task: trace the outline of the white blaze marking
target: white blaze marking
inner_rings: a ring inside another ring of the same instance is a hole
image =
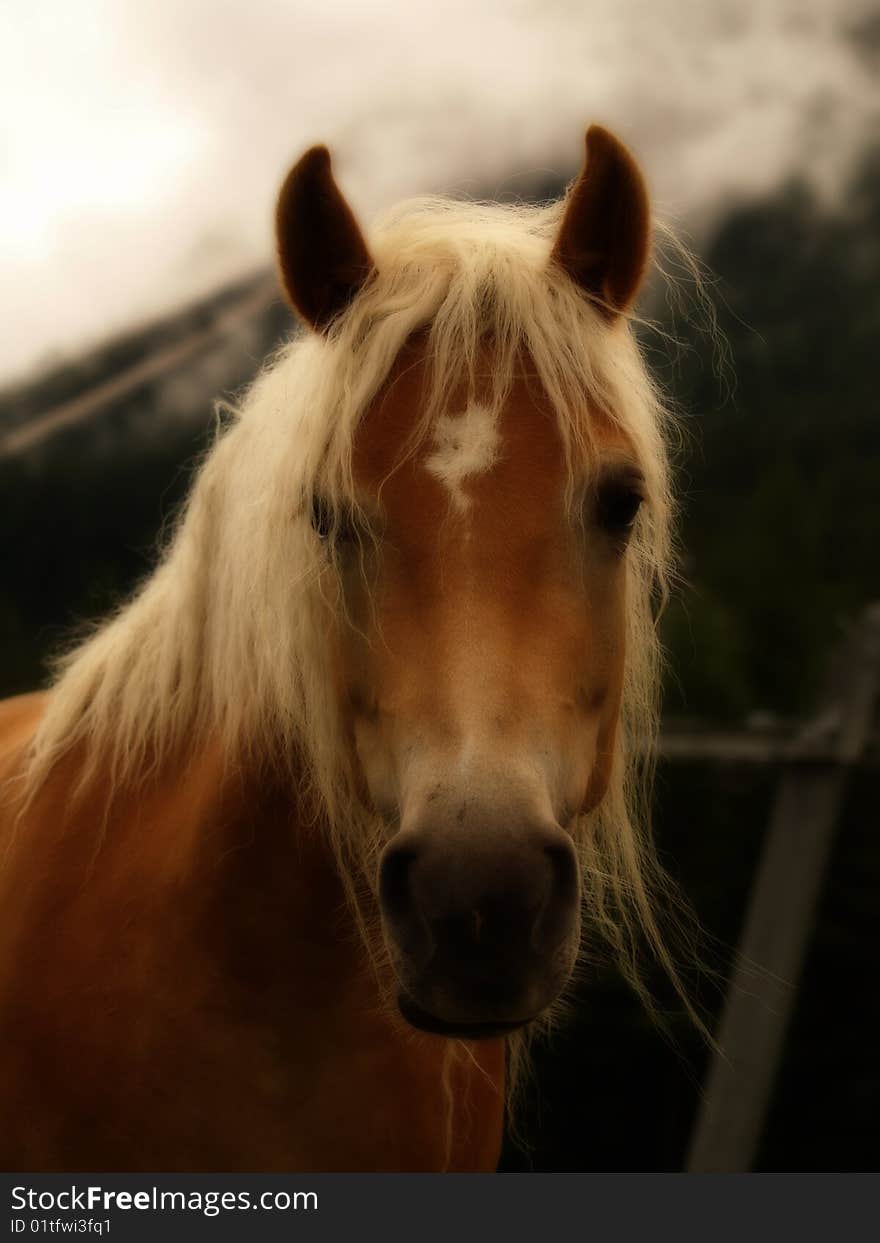
[[[473,403],[462,414],[454,416],[443,415],[437,421],[434,432],[432,453],[425,463],[426,469],[446,487],[457,509],[463,512],[469,508],[471,499],[464,490],[465,480],[490,470],[497,457],[501,441],[497,426],[497,417],[486,407]]]

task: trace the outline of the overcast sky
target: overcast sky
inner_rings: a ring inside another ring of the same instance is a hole
[[[171,306],[269,258],[271,203],[285,168],[307,145],[326,140],[334,154],[338,178],[363,217],[401,197],[428,190],[490,191],[515,174],[551,170],[571,175],[580,159],[585,123],[600,119],[631,144],[647,167],[657,205],[679,219],[698,221],[730,200],[767,191],[795,171],[804,171],[832,196],[865,138],[880,133],[880,78],[855,33],[878,14],[878,0],[429,0],[3,0],[0,10],[0,80],[3,126],[0,142],[0,224],[4,309],[0,348],[0,380]]]

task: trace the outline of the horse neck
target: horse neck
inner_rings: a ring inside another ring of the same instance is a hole
[[[217,749],[206,745],[106,800],[106,775],[72,798],[83,757],[72,753],[59,763],[16,826],[6,868],[0,868],[0,1018],[24,1037],[37,1078],[53,1084],[58,1064],[72,1067],[69,1092],[43,1105],[76,1120],[68,1097],[99,1068],[98,1091],[108,1118],[142,1118],[120,1160],[137,1168],[154,1168],[143,1152],[214,1168],[243,1158],[262,1168],[290,1168],[491,1169],[497,1161],[503,1116],[504,1047],[498,1039],[458,1053],[452,1043],[408,1029],[385,1000],[385,989],[360,942],[327,836],[313,810],[305,809],[288,782],[228,764]],[[33,1087],[19,1089],[14,1060],[11,1085],[0,1058],[0,1113],[4,1089],[20,1115],[33,1108]],[[356,1125],[358,1101],[365,1117],[379,1119],[375,1131]],[[91,1088],[83,1115],[90,1119],[96,1107]],[[166,1088],[179,1083],[180,1103]],[[68,1159],[55,1151],[45,1162]]]
[[[189,885],[195,906],[203,911],[202,925],[214,960],[221,964],[229,980],[238,979],[262,1004],[273,997],[295,995],[299,1004],[322,1016],[355,1002],[376,1004],[378,982],[356,927],[323,818],[290,783],[289,777],[240,771],[225,777],[225,787],[209,816],[199,855],[213,875],[205,877],[200,866],[190,872]]]
[[[75,753],[61,760],[26,813],[27,832],[15,832],[17,864],[7,871],[7,880],[42,870],[41,859],[54,860],[38,899],[66,908],[77,925],[108,929],[108,922],[120,920],[118,934],[128,941],[141,929],[147,974],[161,971],[170,954],[191,961],[194,974],[203,968],[258,997],[295,994],[311,1007],[334,1006],[336,996],[376,998],[376,980],[346,904],[344,887],[320,815],[304,804],[294,781],[231,762],[210,742],[174,758],[148,777],[122,786],[108,798],[100,766],[86,788],[71,799],[82,757]],[[96,945],[85,950],[90,958],[105,952]],[[115,938],[112,927],[102,943],[109,947]],[[25,925],[36,912],[21,910]]]

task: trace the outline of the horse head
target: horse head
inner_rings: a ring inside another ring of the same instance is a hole
[[[533,264],[541,309],[530,309],[521,290],[515,307],[501,310],[504,237],[485,226],[496,273],[472,304],[494,306],[470,350],[439,322],[454,299],[454,276],[437,275],[442,292],[435,318],[412,331],[353,430],[349,494],[315,484],[310,521],[339,571],[343,606],[331,636],[334,689],[364,797],[385,825],[374,885],[403,1015],[416,1028],[474,1038],[513,1030],[543,1013],[565,989],[579,951],[582,885],[577,837],[606,794],[618,757],[617,740],[626,669],[631,542],[653,494],[643,446],[611,401],[584,394],[586,417],[559,414],[567,399],[552,391],[541,343],[566,321],[532,332],[529,320],[561,307],[599,341],[627,332],[626,314],[640,286],[648,255],[648,206],[642,178],[629,152],[609,133],[594,126],[587,133],[587,163],[567,198],[551,243]],[[317,333],[332,338],[351,307],[383,274],[332,175],[326,148],[313,148],[291,171],[280,195],[277,215],[280,268],[290,300]],[[515,349],[503,324],[520,316]]]

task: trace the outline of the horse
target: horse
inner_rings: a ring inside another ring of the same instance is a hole
[[[633,307],[651,260],[651,216],[644,178],[632,154],[605,128],[589,127],[583,169],[561,201],[534,206],[423,198],[401,204],[365,235],[337,184],[326,147],[310,148],[286,176],[276,207],[278,269],[284,293],[304,324],[264,367],[207,453],[159,565],[128,602],[61,657],[49,689],[0,704],[0,1166],[6,1170],[493,1171],[499,1160],[506,1109],[534,1033],[556,1021],[584,946],[606,943],[637,982],[636,947],[645,940],[673,972],[657,915],[656,887],[663,884],[644,811],[658,684],[657,604],[671,560],[670,416],[642,355]]]

